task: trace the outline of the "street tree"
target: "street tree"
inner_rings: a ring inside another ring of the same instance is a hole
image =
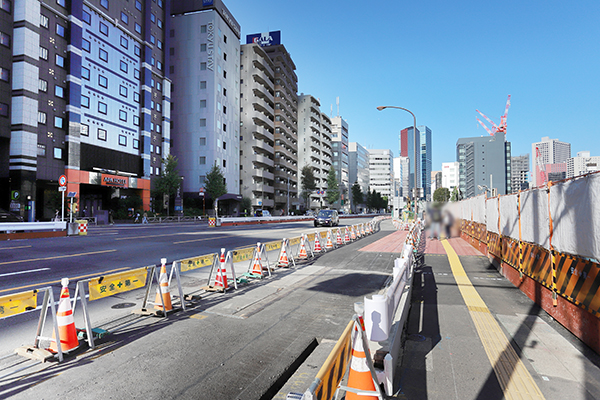
[[[227,189],[223,173],[220,167],[215,163],[209,172],[206,176],[205,181],[205,188],[208,195],[213,201],[222,195],[227,193]]]
[[[305,200],[306,208],[309,209],[310,205],[309,201],[311,193],[317,189],[313,168],[307,165],[302,168],[301,173],[301,182],[302,188],[301,197]]]
[[[334,168],[330,168],[327,179],[327,191],[326,198],[327,202],[331,205],[338,201],[340,197],[340,191]]]
[[[174,202],[170,201],[172,197],[176,195],[177,191],[181,184],[182,179],[177,168],[178,161],[176,157],[170,154],[168,157],[163,159],[162,162],[163,166],[161,175],[155,180],[155,189],[153,190],[153,194],[155,209],[162,211],[164,210],[164,199],[168,198],[169,208]]]
[[[450,201],[454,202],[462,200],[462,194],[459,188],[457,187],[455,187],[450,198]]]
[[[441,188],[437,188],[434,192],[433,197],[434,202],[445,203],[446,201],[447,203],[450,198],[450,192],[448,188],[439,187]]]
[[[356,206],[363,203],[363,198],[364,196],[361,188],[357,181],[352,185],[351,189],[352,197],[352,204],[354,212],[356,212]]]

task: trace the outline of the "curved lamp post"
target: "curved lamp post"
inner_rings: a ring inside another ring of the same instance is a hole
[[[413,116],[413,135],[414,142],[413,140],[414,154],[414,164],[413,184],[414,182],[413,191],[413,197],[415,201],[415,221],[418,216],[418,205],[417,194],[418,190],[417,185],[417,150],[416,131],[417,133],[416,126],[416,117],[414,113],[407,109],[402,107],[392,106],[378,106],[377,109],[381,111],[387,108],[390,108],[403,110],[409,113]]]

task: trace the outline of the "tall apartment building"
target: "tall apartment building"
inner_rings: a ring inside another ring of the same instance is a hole
[[[200,6],[195,0],[180,0],[173,3],[169,50],[170,58],[169,73],[175,83],[172,95],[173,104],[172,117],[173,124],[172,143],[172,152],[178,159],[178,171],[184,177],[183,188],[184,196],[198,198],[200,188],[204,187],[207,173],[216,165],[223,173],[228,193],[239,194],[239,133],[240,109],[239,100],[240,26],[220,0],[209,1],[210,5]]]
[[[412,198],[412,190],[415,186],[415,170],[417,171],[416,176],[416,187],[421,188],[422,186],[422,173],[417,172],[421,170],[421,164],[422,156],[419,155],[419,151],[417,151],[417,159],[414,161],[415,153],[414,151],[415,147],[415,138],[416,140],[416,148],[417,150],[421,149],[421,144],[420,142],[421,136],[417,127],[417,135],[415,137],[412,126],[402,130],[400,134],[400,155],[403,157],[407,157],[409,161],[408,165],[409,169],[408,176],[409,174],[408,189],[404,195]]]
[[[170,128],[170,81],[165,70],[169,58],[164,51],[167,46],[169,24],[170,2],[145,0],[42,0],[4,1],[0,5],[0,120],[5,120],[0,126],[0,199],[12,198],[9,209],[21,213],[28,220],[50,219],[55,212],[44,205],[57,193],[59,176],[66,175],[68,192],[76,192],[80,205],[90,217],[110,208],[111,199],[132,196],[140,196],[145,210],[150,208],[151,177],[161,172],[161,157],[169,152]],[[26,206],[31,212],[24,213]]]
[[[520,190],[525,190],[529,189],[528,175],[529,173],[529,154],[524,154],[526,155],[513,156],[511,160],[511,184],[512,192],[516,193]]]
[[[388,149],[369,149],[369,163],[370,189],[380,193],[382,197],[387,197],[389,204],[392,204],[392,199],[394,195],[394,172],[393,159],[394,159],[392,151]]]
[[[570,178],[593,172],[600,170],[600,156],[590,156],[590,151],[577,152],[577,156],[567,159],[567,168],[566,177]]]
[[[426,200],[431,201],[433,193],[431,189],[432,155],[432,137],[431,139],[432,131],[426,126],[418,126],[417,129],[420,133],[421,159],[421,180],[424,196]]]
[[[240,175],[240,186],[242,194],[252,198],[253,209],[263,208],[276,213],[299,207],[300,203],[298,196],[298,104],[296,67],[285,47],[280,42],[280,31],[247,35],[245,45],[241,46],[241,76],[240,80],[241,100],[241,142],[240,156],[242,157]],[[254,169],[264,171],[260,175]]]
[[[351,185],[349,179],[349,138],[348,123],[340,116],[331,118],[332,138],[332,163],[335,170],[338,181],[340,192],[340,199],[334,206],[335,208],[343,208],[349,211],[349,202],[344,201],[344,206],[341,207],[341,202],[348,199],[348,195]]]
[[[450,192],[459,185],[459,178],[460,162],[449,162],[447,163],[442,163],[442,181],[441,185],[442,187],[450,189]]]
[[[542,182],[541,172],[538,166],[538,149],[539,153],[540,163],[544,165],[549,164],[553,164],[566,163],[567,159],[571,157],[571,147],[570,143],[562,142],[557,139],[551,139],[548,137],[542,137],[541,142],[532,143],[532,171],[534,171],[532,179],[533,188],[537,186]]]
[[[505,140],[505,134],[498,133],[494,136],[464,138],[460,138],[457,142],[457,159],[459,163],[459,187],[465,199],[484,192],[477,187],[484,186],[489,189],[496,188],[498,194],[503,195],[511,192],[511,144]]]
[[[366,193],[369,188],[370,181],[369,166],[369,151],[357,142],[349,142],[349,180],[350,188],[355,182],[359,184],[363,193]]]
[[[310,197],[309,205],[304,204],[309,209],[322,208],[322,196],[320,193],[327,189],[327,176],[332,164],[331,120],[327,115],[321,112],[319,100],[313,96],[301,94],[298,98],[298,156],[299,172],[303,167],[308,165],[312,168],[318,193],[313,193]]]

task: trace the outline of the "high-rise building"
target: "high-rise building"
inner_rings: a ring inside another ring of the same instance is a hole
[[[420,133],[421,163],[421,181],[425,200],[431,201],[433,193],[431,189],[432,153],[432,137],[431,139],[432,131],[426,126],[418,126],[417,129]]]
[[[5,200],[13,193],[10,209],[19,213],[29,221],[51,219],[55,212],[46,205],[57,191],[59,176],[66,175],[67,191],[76,193],[80,207],[89,216],[106,216],[112,200],[130,196],[141,197],[144,210],[150,207],[151,177],[161,172],[161,158],[169,152],[170,81],[165,70],[168,58],[166,54],[170,2],[159,0],[155,1],[100,0],[42,1],[34,0],[12,1],[1,1],[0,20],[0,118],[0,191],[0,206],[6,207]]]
[[[457,159],[459,163],[459,188],[464,198],[471,197],[484,192],[485,188],[492,189],[496,189],[498,194],[504,195],[511,192],[511,144],[505,140],[505,134],[497,133],[493,136],[487,136],[467,138],[460,138],[457,142]],[[479,190],[479,185],[483,188]]]
[[[417,151],[417,159],[414,161],[415,153],[415,138],[416,140],[416,149],[421,150],[421,141],[420,143],[421,136],[418,130],[416,136],[413,133],[413,127],[409,127],[402,130],[400,134],[400,156],[409,158],[409,171],[408,173],[409,177],[408,188],[410,192],[403,195],[412,197],[412,190],[415,186],[415,171],[421,171],[421,162],[422,158],[419,151]],[[422,187],[421,181],[422,177],[422,174],[417,172],[416,177],[416,187],[418,188]]]
[[[431,186],[432,200],[433,198],[433,194],[437,188],[441,188],[442,186],[442,171],[431,171]]]
[[[538,165],[538,151],[539,153],[539,163],[545,166],[548,164],[553,164],[566,163],[567,159],[571,157],[571,147],[570,143],[562,142],[557,139],[551,139],[548,137],[542,137],[541,142],[532,143],[532,171],[534,172],[532,178],[533,187],[538,186],[543,180],[540,169]],[[559,167],[549,167],[546,169],[562,169]]]
[[[315,179],[315,183],[317,187],[316,192],[311,194],[309,204],[305,206],[309,209],[322,208],[322,193],[327,189],[327,176],[332,164],[331,120],[327,115],[321,112],[319,100],[313,96],[301,94],[298,98],[298,161],[300,174],[304,166],[311,166]],[[301,187],[300,192],[304,189]]]
[[[340,116],[331,118],[332,140],[332,157],[333,165],[338,181],[340,192],[340,199],[333,207],[349,210],[350,205],[349,202],[344,201],[348,199],[348,194],[350,186],[349,179],[349,152],[348,148],[349,144],[348,123]],[[342,208],[342,200],[344,202],[344,206]]]
[[[173,3],[170,36],[170,73],[175,83],[172,98],[174,106],[171,117],[173,122],[172,153],[177,157],[179,174],[184,177],[182,184],[185,197],[199,197],[199,191],[205,184],[206,175],[216,165],[223,173],[228,193],[239,194],[240,109],[239,102],[240,26],[220,0],[211,1],[209,6],[201,6],[193,0],[182,0]]]
[[[526,155],[513,156],[511,160],[511,184],[512,192],[516,193],[520,190],[525,190],[529,189],[528,175],[529,173],[529,154],[524,154]]]
[[[349,182],[351,187],[355,183],[359,184],[363,193],[366,193],[369,188],[370,179],[369,172],[369,151],[357,142],[349,142]]]
[[[577,156],[567,159],[567,168],[566,177],[570,178],[593,172],[600,170],[600,156],[590,156],[590,151],[577,152]]]
[[[388,149],[369,149],[369,169],[370,183],[369,185],[371,190],[379,193],[383,197],[387,197],[390,205],[392,204],[392,199],[394,195],[394,172],[393,159],[394,159],[392,151]]]
[[[410,159],[407,157],[395,157],[393,163],[394,179],[398,185],[398,192],[400,197],[406,198],[410,197],[409,194],[409,169]]]

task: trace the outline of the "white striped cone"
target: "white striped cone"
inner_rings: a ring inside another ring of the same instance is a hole
[[[166,268],[166,258],[161,259],[161,267],[159,277],[160,292],[157,288],[157,290],[154,308],[162,310],[161,296],[160,291],[162,294],[162,302],[164,303],[166,311],[172,310],[172,305],[167,273]]]
[[[364,391],[375,391],[375,384],[366,360],[366,353],[362,341],[361,332],[353,330],[352,355],[348,377],[348,387]],[[351,392],[347,392],[345,398],[348,400],[377,400],[378,396],[367,396],[361,395]]]
[[[315,253],[319,253],[323,250],[322,249],[319,239],[319,233],[317,232],[315,232],[315,238],[314,251]]]
[[[78,347],[79,343],[78,339],[72,311],[70,297],[68,289],[69,278],[64,278],[61,280],[62,288],[57,313],[57,322],[62,352],[67,352]],[[56,341],[55,331],[53,329],[53,340],[50,345],[49,350],[56,352],[58,351],[58,347]]]

